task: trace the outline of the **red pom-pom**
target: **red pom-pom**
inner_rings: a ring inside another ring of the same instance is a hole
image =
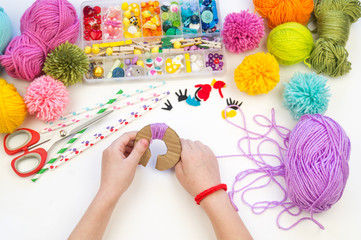
[[[51,77],[47,76],[41,76],[32,82],[27,89],[27,92],[24,98],[27,107],[30,114],[35,114],[38,119],[46,121],[50,121],[58,119],[62,115],[64,110],[66,106],[69,102],[69,95],[68,91],[62,82],[56,80]]]

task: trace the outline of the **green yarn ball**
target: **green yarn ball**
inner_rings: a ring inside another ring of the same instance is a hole
[[[59,46],[49,53],[44,64],[43,70],[47,75],[52,77],[64,83],[66,86],[74,84],[81,81],[84,74],[88,72],[89,64],[89,60],[83,50],[77,46],[68,42],[65,42]]]
[[[298,23],[294,22],[289,22],[280,25],[273,29],[270,33],[267,40],[267,48],[270,53],[275,57],[280,64],[287,65],[292,65],[304,61],[309,58],[314,44],[312,35],[310,31],[304,26]]]

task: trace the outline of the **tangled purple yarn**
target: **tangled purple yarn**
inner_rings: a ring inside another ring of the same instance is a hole
[[[239,53],[251,50],[258,48],[260,42],[264,35],[264,31],[265,29],[262,17],[260,17],[253,13],[249,13],[248,10],[244,10],[239,13],[231,13],[226,16],[222,32],[223,42],[226,48],[231,52],[235,53]]]

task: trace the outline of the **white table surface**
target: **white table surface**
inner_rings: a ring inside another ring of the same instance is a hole
[[[213,91],[209,100],[198,107],[192,107],[182,103],[178,103],[174,94],[169,98],[175,108],[170,112],[158,109],[148,114],[56,170],[43,176],[37,183],[31,182],[29,178],[21,178],[14,174],[10,166],[12,157],[6,155],[2,146],[0,152],[0,239],[25,239],[29,240],[54,239],[65,239],[73,229],[96,194],[100,181],[101,159],[102,151],[123,132],[140,129],[149,123],[164,122],[171,126],[181,137],[195,140],[199,139],[212,148],[216,155],[237,154],[236,141],[245,134],[228,125],[221,117],[221,112],[225,106],[225,99],[220,98],[217,91]],[[353,70],[347,75],[334,79],[329,78],[332,96],[326,114],[339,122],[346,131],[351,140],[352,148],[350,163],[350,175],[342,198],[328,211],[314,217],[325,226],[325,230],[320,229],[310,221],[303,222],[292,230],[284,231],[277,228],[275,221],[280,209],[270,210],[261,215],[253,215],[250,209],[238,200],[239,214],[256,240],[310,240],[314,239],[325,240],[352,240],[361,239],[360,221],[361,217],[361,176],[360,101],[361,50],[359,42],[361,38],[361,21],[352,25],[347,48],[350,54],[349,59],[352,63]],[[179,184],[173,170],[157,172],[154,159],[146,168],[139,166],[132,185],[119,201],[103,239],[198,239],[215,239],[212,227],[206,215]],[[242,108],[246,114],[248,122],[252,128],[251,118],[256,114],[270,115],[271,108],[275,108],[278,123],[292,129],[296,123],[282,104],[283,83],[288,81],[295,72],[312,72],[303,64],[280,68],[281,81],[268,95],[250,96],[238,90],[233,80],[233,71],[247,55],[266,50],[266,36],[262,41],[258,49],[238,55],[227,53],[227,74],[217,79],[227,82],[227,87],[223,90],[224,96],[243,101]],[[69,87],[71,102],[68,107],[69,111],[107,100],[118,89],[130,90],[146,84],[144,81],[134,83],[116,83],[92,85],[80,84]],[[238,172],[256,166],[245,158],[233,158],[219,160],[222,181],[230,186]],[[33,1],[13,0],[2,0],[0,4],[11,18],[15,35],[19,34],[20,17]],[[186,88],[191,92],[195,91],[194,84],[211,83],[211,77],[169,80],[166,86],[171,92]],[[236,1],[222,0],[220,8],[223,19],[230,12],[248,9],[253,13],[254,7],[251,0]],[[28,82],[11,78],[3,71],[0,76],[16,86],[20,94],[24,95]],[[277,192],[264,190],[252,195],[253,200],[262,200],[277,196]],[[21,127],[42,128],[46,124],[28,116]],[[70,0],[79,13],[81,0]],[[295,219],[287,217],[282,219],[285,225],[291,224]],[[4,134],[0,134],[0,141],[2,142]],[[51,152],[55,154],[56,147]]]

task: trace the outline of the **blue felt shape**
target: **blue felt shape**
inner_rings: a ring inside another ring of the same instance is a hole
[[[186,103],[192,106],[198,106],[202,105],[200,103],[200,101],[198,101],[194,98],[191,97],[191,95],[189,95],[186,101]]]

